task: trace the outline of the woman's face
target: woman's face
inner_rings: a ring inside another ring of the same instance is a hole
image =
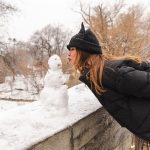
[[[77,54],[77,51],[75,47],[71,47],[68,53],[68,59],[70,63],[70,64],[74,65],[75,63],[76,58]]]

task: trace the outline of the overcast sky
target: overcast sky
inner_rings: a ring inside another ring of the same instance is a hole
[[[32,33],[43,28],[44,27],[49,24],[53,24],[58,25],[56,24],[61,24],[68,29],[73,30],[71,31],[76,32],[78,29],[82,20],[80,15],[79,14],[75,12],[75,10],[79,10],[79,0],[13,0],[14,4],[20,9],[20,12],[18,13],[10,19],[7,25],[7,32],[8,32],[7,36],[12,38],[16,38],[18,40],[24,40],[24,41],[28,40]],[[101,3],[101,2],[109,4],[118,0],[81,0],[83,4],[88,2],[92,6],[96,5],[97,3]],[[127,4],[133,4],[140,3],[145,5],[145,7],[150,5],[150,0],[125,0],[123,1]],[[12,2],[12,0],[7,0],[8,2]]]

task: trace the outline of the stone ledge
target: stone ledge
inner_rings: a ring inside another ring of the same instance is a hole
[[[120,150],[120,148],[123,150],[129,150],[129,149],[131,145],[131,133],[127,130],[125,128],[121,128],[121,127],[117,122],[113,120],[111,116],[107,113],[103,107],[102,107],[95,112],[84,118],[80,120],[79,121],[68,128],[48,138],[41,142],[36,144],[29,148],[27,149],[30,150]]]
[[[63,130],[63,131],[56,134],[51,137],[44,140],[38,143],[27,149],[28,150],[71,150],[71,140],[70,142],[71,136],[71,128],[70,128]]]
[[[105,110],[93,94],[84,84],[80,84],[67,90],[69,94],[68,113],[61,116],[53,114],[53,110],[49,111],[43,108],[40,101],[36,101],[23,106],[18,107],[18,108],[6,111],[0,114],[0,122],[1,120],[0,129],[0,145],[1,149],[8,150],[12,149],[17,150],[73,150],[114,150],[123,145],[126,148],[123,150],[127,150],[130,146],[130,133],[125,129],[120,127]],[[123,144],[127,142],[129,144]]]

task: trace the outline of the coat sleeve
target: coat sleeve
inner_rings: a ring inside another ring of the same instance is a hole
[[[133,60],[131,64],[130,63],[131,66],[129,67],[132,67],[138,70],[149,72],[150,72],[150,62],[148,61],[144,61],[138,64],[136,63],[133,64]]]
[[[150,72],[143,71],[137,70],[135,68],[127,66],[123,66],[117,69],[117,74],[115,86],[116,90],[123,94],[133,95],[137,97],[150,98]]]

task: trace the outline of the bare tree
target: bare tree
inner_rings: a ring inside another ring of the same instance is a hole
[[[0,0],[0,28],[2,33],[2,26],[3,28],[5,24],[9,15],[13,15],[16,11],[17,12],[18,9],[16,7],[9,3],[4,1],[5,0]],[[1,38],[2,38],[2,34],[0,37]]]
[[[68,42],[69,36],[69,32],[67,31],[63,31],[62,27],[60,26],[56,26],[56,27],[49,25],[48,25],[45,27],[40,31],[35,32],[31,38],[31,40],[30,40],[32,44],[33,45],[37,48],[36,49],[41,51],[42,55],[46,52],[50,58],[51,54],[55,53],[59,55],[61,55],[67,42]]]
[[[144,15],[144,10],[142,6],[140,5],[134,5],[127,8],[129,9],[125,9],[125,4],[124,6],[123,1],[118,1],[118,2],[111,6],[111,8],[102,4],[97,5],[96,7],[92,8],[89,7],[88,10],[83,7],[83,4],[80,4],[80,9],[79,13],[81,14],[83,19],[86,23],[96,34],[100,42],[104,52],[109,53],[116,55],[136,54],[137,55],[147,55],[147,51],[150,46],[149,45],[150,21],[148,16],[147,19]]]
[[[63,52],[65,48],[67,41],[68,43],[69,32],[65,31],[63,31],[63,29],[59,26],[57,26],[54,30],[54,38],[53,36],[54,42],[54,49],[56,54],[61,55],[62,55]]]
[[[3,17],[11,13],[13,13],[17,11],[17,8],[14,6],[1,0],[0,1],[0,17]]]
[[[29,41],[30,45],[30,52],[33,57],[34,61],[34,67],[38,68],[38,71],[40,67],[40,69],[39,74],[40,72],[42,77],[44,71],[44,74],[47,69],[47,63],[46,63],[48,58],[53,54],[63,55],[62,54],[66,44],[69,39],[69,32],[64,30],[63,29],[60,25],[56,26],[55,27],[49,24],[39,31],[38,31],[34,33]]]
[[[2,0],[0,0],[0,30],[1,32],[2,33],[3,30],[2,30],[3,28],[1,27],[4,27],[8,17],[10,16],[8,15],[13,15],[17,10],[17,8],[11,4]],[[13,71],[12,72],[13,75],[14,73],[14,68],[12,67],[13,65],[12,66],[11,61],[13,61],[10,56],[12,55],[8,54],[8,49],[9,47],[7,43],[3,42],[3,34],[2,34],[1,34],[0,38],[0,55],[2,56],[1,59],[3,59],[3,60],[5,64],[5,66],[7,69],[2,68],[4,67],[0,67],[0,71],[9,70]],[[5,73],[4,73],[5,75],[7,74]]]

